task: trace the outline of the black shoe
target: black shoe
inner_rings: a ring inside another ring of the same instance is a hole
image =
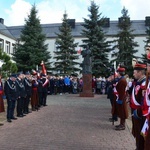
[[[7,122],[12,122],[11,119],[7,119]]]
[[[120,131],[121,130],[125,130],[125,126],[123,125],[119,125],[119,126],[115,128],[115,130]]]
[[[5,124],[1,123],[0,122],[0,126],[3,126]]]
[[[23,115],[17,115],[17,117],[23,117]]]
[[[44,107],[49,105],[43,105]]]
[[[24,112],[24,114],[28,114],[28,112]]]
[[[15,117],[13,117],[10,119],[17,120],[17,118]]]

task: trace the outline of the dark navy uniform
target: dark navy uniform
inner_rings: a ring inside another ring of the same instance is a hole
[[[43,95],[42,94],[43,90],[43,86],[41,85],[43,85],[42,78],[40,78],[36,81],[38,81],[38,91],[39,103],[38,105],[40,108],[43,104]]]
[[[29,112],[29,105],[32,93],[32,82],[26,77],[25,76],[24,83],[26,96],[24,101],[24,105],[23,112],[26,114],[30,113]]]
[[[17,96],[17,117],[23,117],[24,116],[23,113],[24,101],[26,96],[24,83],[22,78],[19,78],[21,77],[19,76],[23,74],[22,73],[18,74],[18,76],[16,80],[16,84]]]
[[[7,81],[5,81],[4,87],[4,91],[6,96],[7,102],[7,121],[10,122],[11,122],[11,119],[15,119],[14,114],[15,105],[17,97],[16,92],[16,85],[15,81],[16,75],[14,74],[13,73]]]
[[[48,105],[46,104],[47,96],[48,91],[49,81],[45,75],[43,74],[41,79],[42,85],[42,99],[41,104],[44,106]]]

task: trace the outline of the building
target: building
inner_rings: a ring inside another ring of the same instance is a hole
[[[4,23],[4,19],[0,18],[0,48],[5,52],[11,55],[12,54],[14,50],[14,46],[16,42],[20,37],[21,31],[23,28],[23,26],[5,26]],[[132,23],[131,29],[135,30],[133,32],[133,33],[135,36],[135,41],[138,42],[139,46],[140,47],[137,47],[138,52],[137,52],[136,56],[141,57],[141,54],[145,53],[144,47],[145,45],[144,40],[146,40],[146,32],[145,32],[148,25],[150,25],[150,17],[145,17],[145,20],[133,20],[131,21]],[[61,23],[58,23],[54,24],[41,24],[43,31],[43,32],[46,36],[46,44],[48,44],[48,52],[49,50],[52,56],[52,62],[54,62],[53,56],[55,55],[54,52],[56,49],[55,41],[56,37],[56,34],[54,33],[59,33],[59,28],[61,25]],[[113,40],[115,35],[117,34],[119,30],[117,24],[118,26],[118,22],[121,21],[121,18],[118,19],[118,21],[110,21],[110,19],[108,18],[106,18],[106,23],[103,28],[105,33],[106,33],[106,37],[108,41]],[[80,43],[77,45],[79,45],[76,49],[77,51],[81,49],[80,45],[82,44],[82,39],[85,38],[81,34],[83,27],[81,26],[81,22],[75,22],[75,19],[70,19],[68,20],[72,28],[72,34],[75,40],[75,42]],[[79,62],[82,62],[82,57],[83,56],[79,55]],[[109,59],[112,59],[111,56],[112,55],[109,55]]]
[[[0,49],[4,50],[2,51],[5,52],[11,56],[11,55],[14,51],[14,47],[17,39],[16,39],[14,35],[12,35],[10,31],[9,31],[7,26],[4,25],[4,19],[0,18]]]

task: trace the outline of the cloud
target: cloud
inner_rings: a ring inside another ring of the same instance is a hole
[[[39,15],[42,23],[61,23],[62,21],[63,15],[65,11],[68,15],[68,18],[72,19],[76,19],[77,22],[79,22],[83,21],[83,17],[86,17],[87,15],[88,10],[87,9],[87,3],[85,3],[85,0],[78,0],[78,2],[74,1],[62,0],[58,2],[58,0],[53,0],[50,2],[47,0],[46,0],[37,4],[37,7],[39,11]]]
[[[72,19],[76,19],[76,22],[82,22],[84,17],[85,18],[89,18],[88,15],[89,15],[88,8],[91,4],[91,0],[60,0],[58,3],[58,0],[39,0],[41,1],[34,4],[36,5],[38,12],[38,16],[41,21],[42,24],[53,23],[61,23],[62,21],[63,15],[65,11],[67,12],[68,16],[68,18]],[[144,0],[136,0],[136,2],[133,0],[94,0],[94,2],[99,6],[99,12],[102,13],[102,16],[108,17],[112,20],[117,20],[121,15],[121,11],[124,5],[126,9],[127,9],[132,20],[134,19],[138,20],[141,19],[145,19],[145,16],[150,16],[150,14],[149,10],[147,6],[150,6],[150,1],[148,0],[142,1]],[[3,19],[5,19],[5,23],[7,26],[20,25],[24,25],[24,20],[28,15],[32,6],[32,4],[31,4],[25,0],[15,0],[15,1],[11,6],[10,8],[5,10],[7,17]]]
[[[6,9],[5,11],[7,15],[7,18],[5,18],[6,25],[12,25],[10,26],[15,25],[22,25],[24,24],[24,20],[27,16],[29,13],[30,8],[31,10],[31,4],[23,0],[16,0],[14,4],[12,4],[10,9]]]
[[[67,12],[68,16],[68,18],[72,19],[76,19],[76,22],[82,22],[83,20],[83,18],[87,18],[88,13],[89,15],[88,8],[90,6],[91,0],[80,0],[76,1],[72,0],[60,0],[58,3],[58,0],[50,0],[52,1],[46,0],[41,0],[41,2],[38,2],[34,4],[36,5],[38,12],[38,16],[41,21],[42,24],[51,23],[61,23],[62,21],[63,15],[65,11]],[[30,10],[32,6],[29,2],[26,2],[26,0],[16,0],[11,6],[11,8],[4,11],[6,12],[8,17],[5,20],[6,25],[10,26],[15,25],[24,25],[24,20],[30,12]],[[101,3],[103,3],[108,0],[95,0],[94,2],[98,5]]]
[[[131,19],[134,20],[144,20],[146,16],[150,16],[149,5],[150,7],[150,1],[148,0],[143,0],[145,1],[141,0],[135,0],[137,1],[133,0],[121,0],[122,7],[125,6],[125,7],[128,11],[128,13]]]

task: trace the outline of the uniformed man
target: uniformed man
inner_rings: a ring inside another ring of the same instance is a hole
[[[21,117],[26,116],[23,114],[24,102],[26,95],[25,89],[24,82],[23,83],[24,76],[23,72],[19,72],[17,76],[16,83],[17,97],[17,117]]]
[[[141,132],[145,139],[144,150],[150,150],[150,47],[146,47],[148,48],[145,50],[149,51],[147,53],[147,74],[146,78],[147,78],[146,82],[146,86],[145,93],[143,110],[143,115],[146,116],[146,119]]]
[[[17,97],[16,90],[16,81],[15,83],[16,79],[16,74],[11,74],[8,80],[6,81],[5,82],[4,87],[4,91],[6,96],[7,102],[7,120],[8,122],[12,122],[12,119],[16,120],[18,118],[14,117],[14,111]]]
[[[118,119],[117,114],[115,110],[116,106],[116,99],[115,101],[114,97],[116,93],[116,82],[118,82],[118,77],[116,76],[118,76],[117,72],[115,72],[111,74],[110,79],[110,86],[109,84],[108,94],[107,92],[108,96],[107,96],[110,100],[110,102],[112,107],[111,111],[112,113],[112,117],[110,118],[109,119],[110,122],[113,122],[114,125],[114,121],[118,121]]]
[[[135,81],[133,83],[131,88],[133,89],[131,95],[130,105],[132,114],[132,133],[135,138],[136,142],[136,150],[144,150],[144,138],[141,134],[141,131],[145,121],[145,117],[143,115],[142,111],[143,105],[143,101],[144,97],[143,92],[145,90],[146,76],[145,77],[146,71],[146,64],[138,63],[136,63],[134,67],[134,70],[133,75],[135,79]]]
[[[39,84],[37,80],[37,72],[33,72],[32,75],[32,88],[31,103],[32,111],[35,111],[39,109],[39,103],[38,88],[38,84]]]
[[[41,74],[42,88],[42,99],[41,103],[43,106],[47,106],[47,95],[48,91],[49,81],[46,75],[45,74]]]
[[[24,106],[23,110],[24,114],[26,114],[30,113],[29,108],[29,104],[31,99],[32,91],[32,81],[30,72],[26,72],[25,75],[24,82],[25,90],[26,94],[24,102]]]
[[[116,105],[116,114],[120,119],[120,124],[116,126],[115,130],[121,131],[119,130],[125,130],[125,121],[128,117],[128,113],[126,99],[126,90],[127,82],[124,76],[125,74],[125,68],[123,67],[119,67],[117,70],[118,76],[117,74],[118,79],[116,84],[114,92],[115,96],[114,97],[116,103],[115,107]]]

